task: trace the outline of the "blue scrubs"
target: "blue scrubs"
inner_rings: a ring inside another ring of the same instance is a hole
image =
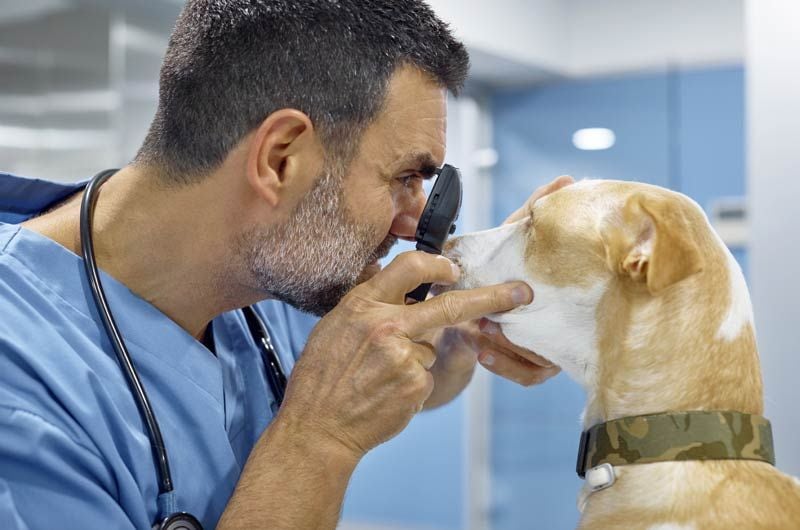
[[[0,529],[150,529],[157,517],[158,476],[143,421],[99,319],[83,270],[82,259],[58,244],[16,224],[56,204],[82,187],[21,178],[0,173]],[[276,409],[260,356],[241,311],[226,312],[212,322],[216,356],[156,308],[104,273],[100,274],[110,304],[155,411],[169,455],[177,510],[193,513],[207,529],[214,528],[233,491],[248,456]],[[270,300],[256,307],[266,323],[287,374],[292,369],[316,320],[279,303]]]

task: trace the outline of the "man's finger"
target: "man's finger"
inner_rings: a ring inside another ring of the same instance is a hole
[[[381,271],[355,289],[369,289],[372,293],[372,298],[379,301],[390,303],[404,303],[406,293],[410,292],[421,284],[426,283],[436,283],[448,285],[456,281],[460,274],[460,268],[447,258],[419,251],[411,251],[400,254]]]
[[[531,196],[524,205],[514,212],[505,220],[503,224],[509,224],[520,220],[528,216],[531,206],[540,198],[575,182],[572,176],[567,175],[563,175],[558,177],[551,182],[538,188]]]
[[[481,332],[481,343],[482,347],[500,347],[510,351],[519,356],[532,363],[542,367],[547,368],[554,366],[554,364],[534,352],[516,345],[507,339],[502,332],[500,325],[485,318],[480,320],[479,324],[479,328]]]
[[[556,366],[545,368],[532,363],[500,348],[496,348],[482,351],[477,358],[480,364],[490,371],[500,376],[513,381],[524,386],[532,386],[541,383],[560,372],[560,368]]]
[[[429,370],[432,368],[436,360],[436,350],[429,342],[415,342],[413,353],[414,356],[424,369]]]
[[[509,283],[459,291],[451,291],[406,308],[404,320],[405,333],[413,337],[432,329],[454,325],[490,314],[504,312],[520,306],[529,304],[532,300],[533,294],[529,286],[522,282],[509,282]]]

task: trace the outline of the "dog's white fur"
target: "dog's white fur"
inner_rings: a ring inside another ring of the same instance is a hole
[[[588,392],[583,428],[614,418],[673,410],[725,409],[760,414],[763,406],[750,300],[741,268],[711,227],[701,208],[685,196],[649,185],[611,181],[581,181],[540,199],[530,210],[530,216],[514,223],[452,239],[445,253],[463,268],[457,288],[471,288],[514,280],[526,281],[535,292],[532,304],[510,312],[491,316],[511,342],[536,352],[561,367]],[[617,481],[611,488],[591,495],[580,528],[673,529],[720,528],[800,528],[800,487],[765,463],[738,461],[715,462],[670,462],[616,467]]]
[[[752,307],[743,273],[738,263],[719,237],[717,236],[720,246],[725,249],[727,255],[730,283],[729,288],[732,295],[732,299],[725,318],[719,328],[717,337],[730,342],[740,335],[742,328],[747,324],[754,324],[754,319]]]
[[[536,288],[534,303],[509,312],[492,316],[492,320],[502,325],[503,332],[509,340],[517,344],[536,344],[540,351],[548,352],[548,358],[557,364],[585,387],[591,387],[594,383],[597,363],[595,311],[604,286],[600,283],[587,289],[574,287],[558,287],[536,282],[525,269],[524,264],[520,258],[521,250],[525,247],[528,218],[518,222],[458,239],[458,244],[450,249],[448,256],[461,265],[464,275],[460,281],[461,288],[473,288],[479,285],[493,284],[522,279]]]

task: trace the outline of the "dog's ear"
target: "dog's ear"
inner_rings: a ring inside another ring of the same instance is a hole
[[[648,193],[636,193],[627,199],[619,215],[604,234],[607,262],[613,271],[628,276],[635,281],[645,283],[651,295],[657,295],[670,286],[702,270],[704,263],[699,249],[693,238],[693,232],[686,217],[679,206],[663,197]]]

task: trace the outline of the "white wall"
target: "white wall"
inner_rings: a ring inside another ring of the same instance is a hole
[[[566,3],[562,0],[427,0],[442,19],[451,24],[454,33],[470,47],[504,58],[540,68],[558,70],[566,58],[567,48],[562,36],[566,20]]]
[[[751,290],[755,309],[757,333],[764,371],[767,415],[772,420],[775,437],[778,467],[795,475],[800,475],[800,454],[797,449],[800,438],[800,386],[797,382],[800,370],[800,234],[796,217],[800,198],[800,136],[797,131],[800,120],[800,33],[796,25],[800,19],[800,2],[793,0],[748,0],[746,11],[746,89],[748,136],[748,179],[752,235],[750,251]]]
[[[741,62],[743,55],[743,0],[428,0],[437,14],[452,25],[455,32],[467,45],[474,59],[473,77],[481,81],[499,85],[537,82],[548,77],[577,77],[662,68],[669,66],[703,66]]]
[[[569,5],[568,28],[570,49],[568,56],[569,73],[575,76],[658,68],[670,66],[702,66],[711,64],[741,62],[744,48],[743,0],[566,0]]]

